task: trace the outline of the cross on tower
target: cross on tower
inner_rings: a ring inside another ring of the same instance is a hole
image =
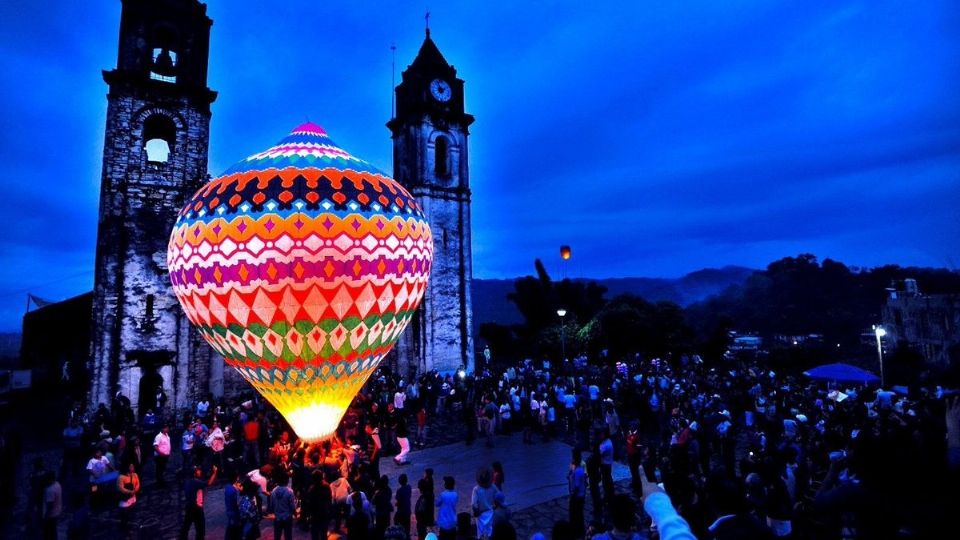
[[[426,10],[425,15],[425,28],[427,36],[429,36],[430,31],[429,26],[429,22],[430,12]]]

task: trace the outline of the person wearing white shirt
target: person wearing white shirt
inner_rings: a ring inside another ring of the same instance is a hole
[[[96,450],[94,455],[88,462],[86,469],[89,475],[89,481],[91,485],[95,485],[101,482],[101,479],[107,475],[112,469],[109,459],[99,450]]]
[[[210,402],[206,399],[202,399],[197,403],[196,408],[196,416],[201,418],[205,418],[210,406]]]
[[[212,428],[204,443],[209,447],[213,454],[213,463],[216,464],[221,470],[223,467],[223,460],[222,462],[223,451],[225,447],[225,436],[217,421],[212,422]]]
[[[156,467],[156,479],[158,484],[162,486],[165,485],[164,473],[171,454],[171,443],[169,435],[169,426],[165,425],[154,439],[153,444],[155,453]]]
[[[407,396],[404,392],[401,386],[394,395],[394,408],[401,412],[405,409],[404,408],[405,401]]]

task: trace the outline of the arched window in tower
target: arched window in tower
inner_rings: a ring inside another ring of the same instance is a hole
[[[435,177],[440,178],[446,178],[450,176],[449,165],[449,144],[447,138],[443,136],[439,136],[435,141],[434,147],[435,151]]]
[[[170,118],[161,114],[155,114],[150,116],[144,121],[143,132],[144,149],[146,153],[148,162],[153,163],[164,163],[168,161],[170,155],[175,147],[176,137],[176,126]]]

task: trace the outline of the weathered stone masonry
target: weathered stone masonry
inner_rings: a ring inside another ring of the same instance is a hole
[[[109,92],[101,187],[91,341],[91,404],[108,403],[118,390],[128,397],[141,415],[152,405],[155,386],[162,385],[168,397],[168,409],[186,408],[207,392],[220,395],[224,388],[223,363],[190,326],[171,291],[166,268],[167,239],[180,206],[207,180],[210,105],[217,95],[206,87],[207,55],[211,20],[205,15],[205,6],[195,0],[124,0],[117,69],[103,73]],[[157,143],[165,145],[168,153],[147,147]],[[141,391],[148,393],[141,407]]]

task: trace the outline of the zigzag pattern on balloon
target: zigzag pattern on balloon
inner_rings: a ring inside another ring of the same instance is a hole
[[[334,144],[320,127],[305,123],[269,150],[252,155],[200,189],[179,213],[168,248],[168,264],[172,286],[190,321],[217,352],[283,413],[303,438],[325,437],[331,428],[329,418],[318,428],[316,416],[337,408],[339,415],[399,337],[425,294],[433,253],[432,235],[419,203],[395,181]]]

